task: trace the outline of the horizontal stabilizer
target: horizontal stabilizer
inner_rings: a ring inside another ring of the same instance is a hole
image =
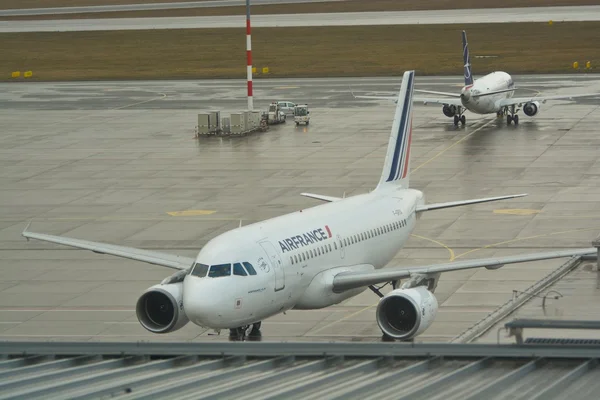
[[[328,202],[332,202],[337,201],[342,199],[338,197],[336,197],[323,195],[308,193],[301,193],[301,195],[307,197],[316,199]]]
[[[419,212],[435,210],[462,206],[481,203],[490,202],[509,199],[523,197],[528,195],[526,194],[519,194],[515,195],[511,195],[495,197],[475,199],[460,201],[449,202],[441,203],[436,203],[419,206],[418,205],[415,212]]]

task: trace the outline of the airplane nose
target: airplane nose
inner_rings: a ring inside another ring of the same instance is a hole
[[[189,319],[197,325],[208,328],[219,328],[219,323],[222,318],[219,312],[219,301],[218,294],[211,290],[211,282],[205,278],[199,278],[189,275],[184,278],[183,303],[185,312]]]

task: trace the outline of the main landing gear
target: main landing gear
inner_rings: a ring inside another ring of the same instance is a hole
[[[260,340],[262,335],[260,330],[261,326],[261,320],[259,322],[252,324],[232,329],[230,329],[230,333],[229,338],[231,341]]]
[[[502,114],[506,114],[507,125],[510,125],[512,121],[516,125],[518,125],[519,121],[519,116],[517,115],[518,109],[516,109],[515,105],[513,105],[509,107],[505,107],[505,109],[501,112]],[[500,113],[499,114],[498,116],[500,116]]]

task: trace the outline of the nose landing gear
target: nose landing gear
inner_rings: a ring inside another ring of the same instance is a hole
[[[466,123],[466,117],[464,116],[462,107],[458,107],[458,111],[457,109],[458,114],[454,115],[454,125],[458,127],[459,121],[463,127]]]
[[[260,330],[261,326],[261,321],[260,321],[253,324],[247,325],[241,327],[230,329],[230,333],[229,337],[230,341],[243,341],[250,340],[248,341],[256,340],[260,340],[262,335]]]

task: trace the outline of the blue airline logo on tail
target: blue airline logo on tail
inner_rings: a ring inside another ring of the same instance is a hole
[[[386,181],[387,182],[393,181],[405,178],[408,174],[410,150],[412,131],[412,119],[409,119],[412,102],[411,96],[413,91],[414,72],[411,72],[408,77],[407,88],[405,95],[401,119],[397,136],[395,146],[390,173]]]
[[[464,74],[465,86],[472,85],[473,81],[471,69],[470,58],[467,39],[465,31],[462,31],[463,56],[464,68]]]

